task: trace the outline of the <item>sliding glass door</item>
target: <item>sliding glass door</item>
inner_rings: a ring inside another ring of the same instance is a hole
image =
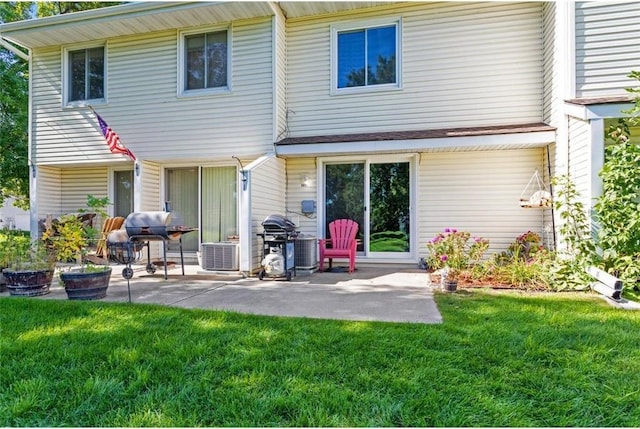
[[[328,236],[328,224],[335,219],[348,218],[355,220],[360,226],[358,236],[360,242],[358,251],[368,256],[381,257],[407,257],[411,251],[411,175],[411,162],[406,160],[384,162],[364,160],[363,161],[326,163],[324,167],[325,186],[324,193],[325,236]]]
[[[166,199],[170,202],[171,210],[181,219],[181,223],[186,226],[199,228],[199,233],[191,233],[183,235],[183,251],[197,251],[200,242],[215,242],[226,241],[237,236],[237,172],[236,167],[195,167],[170,168],[166,170]],[[179,247],[175,243],[171,243],[169,248],[176,251]]]

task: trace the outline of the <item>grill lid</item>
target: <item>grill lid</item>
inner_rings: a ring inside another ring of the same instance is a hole
[[[262,223],[264,230],[268,232],[291,232],[295,231],[295,225],[292,221],[285,217],[281,215],[276,214],[268,215]]]
[[[147,211],[145,212],[134,212],[129,214],[125,220],[124,224],[126,231],[129,236],[142,235],[157,235],[165,237],[171,229],[175,229],[178,225],[174,222],[173,217],[171,212],[157,211]]]

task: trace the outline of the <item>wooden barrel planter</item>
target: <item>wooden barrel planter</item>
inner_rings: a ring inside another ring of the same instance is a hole
[[[3,275],[2,272],[4,268],[0,268],[0,293],[3,292],[7,291],[6,283]]]
[[[444,279],[442,282],[442,287],[443,291],[451,292],[455,292],[457,289],[458,280],[448,280]]]
[[[44,295],[50,293],[50,287],[54,273],[54,269],[16,271],[4,269],[3,274],[8,289],[11,296],[17,296],[28,297]]]
[[[100,299],[106,297],[108,287],[112,271],[110,267],[103,271],[92,271],[88,272],[78,270],[60,273],[60,278],[64,284],[65,290],[69,299],[74,300],[87,300]]]

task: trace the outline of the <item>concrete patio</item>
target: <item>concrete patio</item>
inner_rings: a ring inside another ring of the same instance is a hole
[[[152,303],[178,307],[222,310],[261,315],[300,317],[347,320],[422,323],[442,323],[442,318],[433,298],[433,290],[429,285],[425,271],[399,266],[371,266],[359,265],[355,273],[329,272],[300,273],[290,281],[266,278],[261,281],[256,277],[244,277],[234,272],[206,272],[196,265],[185,265],[185,276],[181,275],[181,266],[171,266],[168,270],[168,279],[164,280],[164,272],[162,268],[154,274],[147,274],[144,265],[133,265],[134,275],[130,281],[131,299],[132,303]],[[101,301],[128,302],[127,280],[122,277],[123,265],[114,265],[107,297]],[[55,278],[49,294],[37,299],[67,299],[66,293]],[[8,292],[2,292],[0,296],[8,296]]]

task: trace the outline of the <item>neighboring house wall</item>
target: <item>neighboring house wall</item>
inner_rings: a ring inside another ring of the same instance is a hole
[[[177,31],[167,31],[137,36],[107,40],[107,68],[106,91],[108,105],[93,105],[96,110],[119,135],[123,143],[141,159],[157,161],[181,159],[227,158],[233,155],[258,155],[270,150],[273,142],[272,51],[272,21],[268,18],[234,22],[230,28],[232,32],[232,90],[226,93],[196,97],[177,97],[178,42],[180,37]],[[35,116],[34,125],[37,160],[38,164],[64,164],[95,161],[109,162],[126,160],[126,158],[109,153],[94,115],[87,109],[62,109],[61,47],[34,50],[33,104]]]
[[[489,253],[504,251],[520,234],[531,230],[540,234],[545,240],[549,240],[544,231],[544,210],[520,207],[519,200],[535,170],[543,170],[545,156],[543,148],[520,150],[426,153],[421,155],[419,176],[418,203],[419,222],[418,249],[420,256],[426,256],[426,242],[448,227],[468,231],[474,236],[480,236],[489,239],[491,244]]]
[[[626,76],[633,70],[639,68],[640,45],[640,2],[618,1],[600,1],[596,2],[576,2],[576,75],[577,97],[587,97],[628,95],[624,89],[635,83]]]
[[[22,230],[27,231],[30,229],[30,215],[29,211],[23,210],[14,206],[13,204],[15,200],[14,198],[8,198],[0,208],[0,229]]]
[[[288,23],[288,78],[287,82],[290,134],[295,136],[456,127],[465,127],[534,122],[542,121],[542,5],[538,3],[508,3],[492,2],[480,3],[450,2],[446,3],[400,3],[385,7],[307,19],[290,19]],[[387,17],[402,18],[402,90],[364,91],[360,94],[331,95],[331,33],[333,24],[360,23]]]

